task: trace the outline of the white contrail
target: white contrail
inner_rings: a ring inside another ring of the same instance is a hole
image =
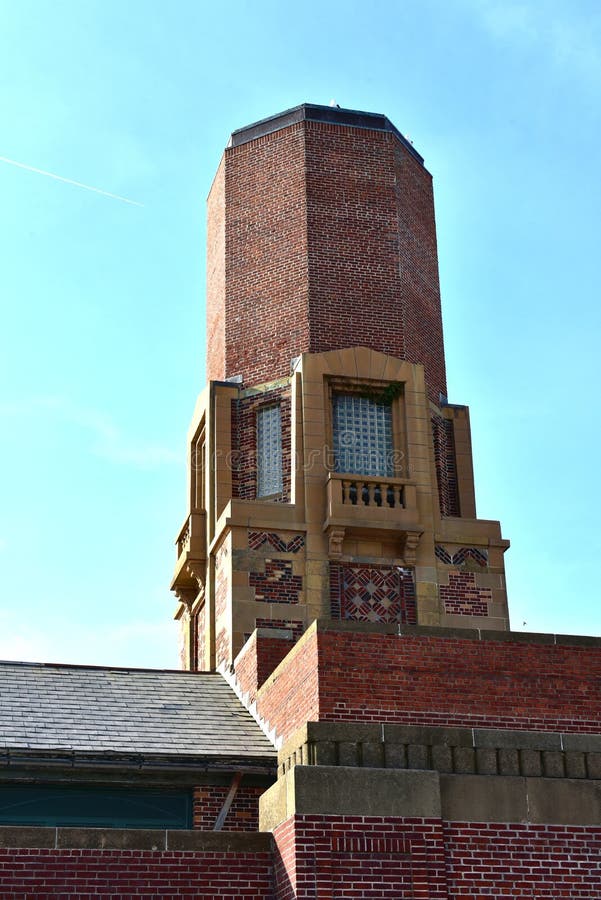
[[[85,189],[113,199],[116,199],[128,204],[143,207],[145,204],[103,190],[41,169],[1,156],[0,161],[53,179]]]

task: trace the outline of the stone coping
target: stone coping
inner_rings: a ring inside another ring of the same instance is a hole
[[[537,731],[407,725],[379,723],[308,722],[294,733],[278,754],[278,772],[280,777],[296,765],[353,767],[435,771],[440,773],[601,780],[601,734],[580,734]]]
[[[260,798],[260,826],[262,830],[272,830],[292,816],[343,816],[411,818],[436,818],[451,822],[481,822],[589,826],[599,827],[601,823],[601,782],[520,777],[497,778],[485,775],[440,774],[436,772],[301,766],[295,766]]]
[[[569,646],[582,646],[601,647],[601,637],[594,636],[493,630],[469,628],[391,624],[390,625],[339,620],[321,619],[314,620],[318,632],[349,632],[361,634],[395,634],[399,636],[410,636],[447,638],[486,641],[499,641],[512,643]]]
[[[270,833],[252,832],[217,832],[194,830],[181,830],[57,827],[0,826],[0,848],[24,848],[170,851],[248,853],[271,852],[272,840]]]

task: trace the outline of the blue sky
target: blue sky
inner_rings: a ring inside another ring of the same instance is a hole
[[[285,4],[235,1],[219,7],[198,2],[0,1],[1,156],[133,200],[137,206],[0,161],[0,267],[2,314],[0,345],[1,486],[0,491],[0,657],[126,665],[178,666],[169,586],[174,542],[185,512],[185,435],[196,395],[204,381],[204,272],[205,198],[230,131],[305,100],[384,113],[414,142],[434,177],[450,401],[470,405],[479,516],[500,519],[513,546],[506,556],[512,624],[519,629],[600,634],[601,492],[598,467],[601,426],[597,406],[600,318],[599,306],[601,10],[592,2],[465,0]]]

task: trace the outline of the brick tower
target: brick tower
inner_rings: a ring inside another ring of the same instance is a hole
[[[177,564],[172,586],[179,599],[183,667],[202,670],[231,665],[255,629],[274,629],[273,638],[296,640],[315,619],[505,630],[509,627],[503,561],[508,542],[502,538],[499,523],[476,519],[468,408],[447,401],[432,181],[420,155],[385,116],[306,104],[234,132],[217,170],[208,200],[207,355],[208,383],[197,404],[189,434],[189,513],[177,541]]]
[[[0,896],[196,897],[200,900],[476,900],[482,898],[601,900],[601,638],[509,631],[499,523],[476,519],[467,408],[447,403],[431,180],[415,150],[384,116],[306,105],[233,133],[209,196],[208,384],[199,399],[189,434],[189,512],[178,538],[175,579],[185,672],[0,663]]]

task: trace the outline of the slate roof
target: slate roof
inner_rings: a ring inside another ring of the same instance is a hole
[[[68,751],[98,755],[114,753],[177,757],[184,762],[189,758],[219,761],[228,758],[244,761],[262,759],[272,765],[277,752],[220,674],[7,662],[0,662],[0,754],[10,754],[13,750]]]

